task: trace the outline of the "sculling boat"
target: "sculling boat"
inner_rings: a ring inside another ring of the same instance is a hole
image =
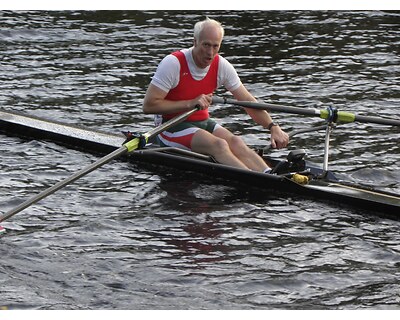
[[[200,174],[218,178],[225,183],[250,187],[259,190],[278,190],[284,193],[295,194],[315,199],[333,200],[334,202],[365,209],[369,212],[393,218],[400,218],[400,198],[398,194],[374,190],[340,181],[327,167],[327,159],[330,127],[327,123],[326,130],[326,157],[322,168],[317,167],[304,160],[304,154],[302,150],[292,151],[286,159],[275,159],[263,154],[260,154],[268,164],[273,167],[274,174],[259,173],[235,168],[217,163],[209,156],[175,148],[162,148],[152,144],[148,144],[142,148],[124,154],[124,158],[132,161],[150,165],[156,168],[161,166],[196,172]],[[0,111],[0,131],[8,135],[15,135],[31,139],[44,139],[75,148],[100,154],[107,154],[120,148],[126,139],[123,135],[111,134],[103,132],[65,124],[9,111]]]

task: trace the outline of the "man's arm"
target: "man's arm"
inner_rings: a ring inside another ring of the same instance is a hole
[[[271,129],[271,142],[272,148],[278,148],[278,149],[286,147],[289,141],[289,136],[278,126],[272,126]],[[248,108],[245,108],[246,111],[254,121],[265,128],[266,128],[273,122],[271,117],[267,111]],[[241,101],[257,101],[253,95],[245,88],[243,84],[241,84],[238,89],[231,92],[236,100]]]
[[[187,100],[175,101],[164,99],[169,94],[151,83],[148,88],[144,99],[143,106],[143,110],[145,114],[165,114],[181,112],[187,111],[192,109],[196,106],[200,106],[201,109],[207,109],[211,103],[211,95],[201,95],[191,100]]]
[[[248,108],[245,108],[246,111],[254,121],[265,128],[267,128],[270,123],[272,123],[272,120],[270,116],[267,111]],[[232,91],[232,93],[235,99],[239,101],[252,101],[256,102],[257,101],[255,97],[245,88],[243,84],[241,84],[238,89]]]

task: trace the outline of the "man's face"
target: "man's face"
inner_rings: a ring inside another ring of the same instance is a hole
[[[194,42],[193,57],[196,64],[199,68],[205,68],[210,65],[213,60],[219,51],[221,45],[222,39],[222,35],[220,29],[214,26],[206,26],[200,34],[199,40],[198,42],[195,38]]]

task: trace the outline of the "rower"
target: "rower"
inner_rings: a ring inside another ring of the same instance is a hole
[[[212,119],[210,119],[208,110],[211,105],[213,93],[220,87],[225,87],[233,96],[236,100],[256,102],[256,98],[245,88],[231,63],[218,54],[224,34],[224,30],[220,23],[208,18],[195,24],[193,47],[174,52],[163,59],[160,63],[148,87],[143,103],[143,111],[147,114],[162,115],[161,121],[165,121],[176,115],[197,105],[201,109],[178,126],[172,128],[160,134],[158,138],[160,145],[164,147],[176,147],[211,156],[219,163],[239,168],[262,172],[269,172],[270,168],[239,136],[235,135]],[[274,122],[266,110],[245,109],[253,120],[271,133],[271,143],[274,148],[280,149],[287,146],[289,139],[288,135]]]

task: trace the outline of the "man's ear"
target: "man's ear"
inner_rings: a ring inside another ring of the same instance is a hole
[[[198,46],[197,45],[197,42],[195,37],[193,41],[194,47]]]

